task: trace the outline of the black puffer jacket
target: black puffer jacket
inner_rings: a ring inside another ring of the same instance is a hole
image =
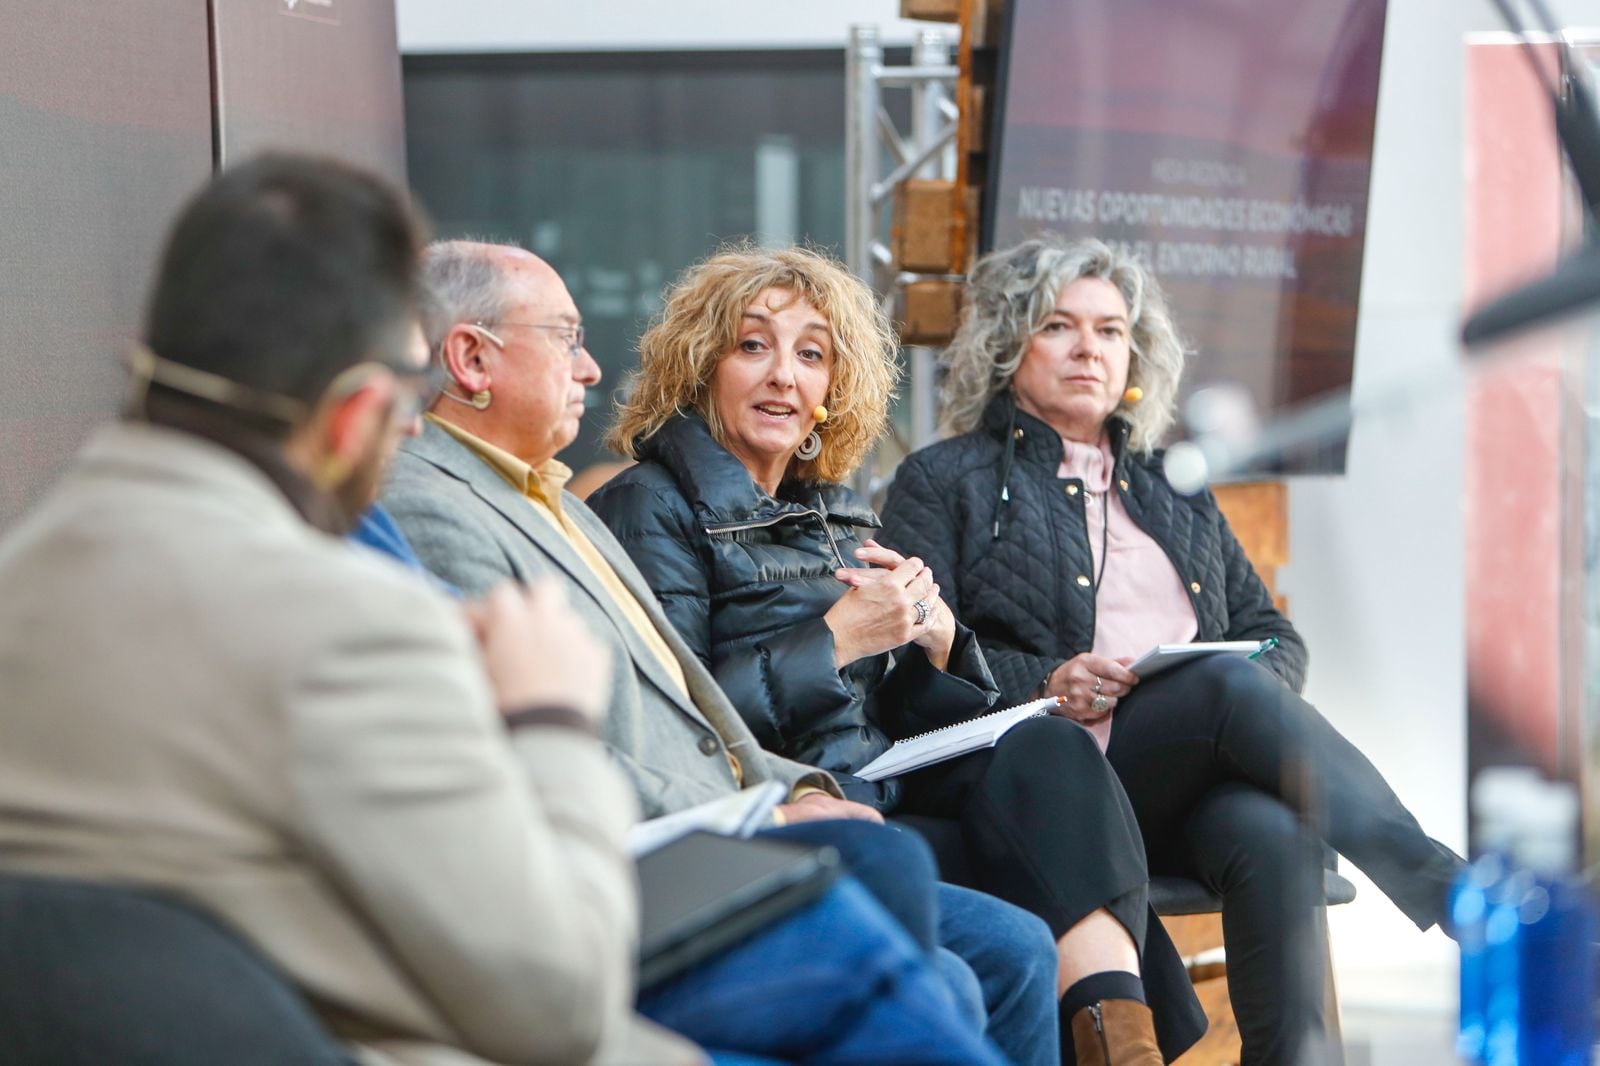
[[[1057,477],[1064,445],[1051,426],[1016,409],[1009,390],[990,403],[977,430],[921,449],[901,463],[886,501],[881,542],[902,552],[921,556],[938,576],[946,603],[977,635],[1006,703],[1023,702],[1058,664],[1092,648],[1095,626],[1092,559],[1081,480]],[[1160,453],[1147,457],[1126,451],[1127,424],[1115,419],[1110,424],[1115,465],[1113,484],[1133,521],[1163,548],[1190,593],[1201,641],[1278,638],[1279,646],[1260,660],[1297,691],[1303,686],[1307,657],[1303,640],[1272,602],[1209,491],[1188,498],[1173,491],[1160,470]]]
[[[822,617],[846,588],[832,574],[840,566],[860,566],[853,553],[877,528],[878,518],[848,489],[840,485],[784,483],[776,499],[757,486],[739,461],[714,441],[699,415],[677,416],[638,448],[641,462],[607,483],[586,501],[620,540],[657,594],[670,619],[711,670],[764,748],[836,773],[848,797],[888,811],[898,802],[898,782],[870,784],[848,775],[887,749],[891,741],[985,712],[995,699],[995,684],[970,632],[959,628],[946,673],[935,669],[916,645],[835,668],[833,635]]]

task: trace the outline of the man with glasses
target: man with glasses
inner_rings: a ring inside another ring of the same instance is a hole
[[[612,703],[603,735],[615,760],[632,778],[645,815],[653,817],[728,796],[743,787],[776,780],[788,789],[771,834],[838,847],[850,868],[916,937],[948,979],[957,1001],[979,1015],[988,1007],[988,1033],[1014,1061],[1057,1058],[1054,945],[1039,920],[994,898],[937,883],[931,855],[916,835],[886,827],[875,810],[844,800],[830,774],[762,750],[705,667],[668,623],[653,593],[609,530],[564,487],[572,473],[556,456],[578,437],[586,390],[600,382],[600,369],[583,346],[580,314],[563,281],[549,264],[519,247],[440,241],[425,252],[422,271],[430,297],[423,316],[426,335],[450,379],[417,437],[403,443],[381,500],[416,553],[436,576],[471,595],[502,582],[554,574],[564,582],[574,607],[612,652]]]

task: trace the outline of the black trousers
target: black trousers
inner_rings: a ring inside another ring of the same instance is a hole
[[[1323,841],[1348,857],[1423,930],[1445,917],[1449,887],[1463,860],[1427,836],[1373,765],[1313,708],[1257,662],[1218,655],[1196,661],[1139,684],[1117,707],[1106,757],[1122,783],[1143,835],[1151,872],[1199,879],[1222,897],[1229,986],[1247,1065],[1298,1062],[1324,1034],[1325,925],[1321,910]]]
[[[1170,1060],[1202,1035],[1206,1023],[1179,955],[1150,908],[1144,847],[1135,811],[1090,733],[1062,718],[1042,718],[1017,725],[995,747],[905,775],[899,812],[956,820],[960,824],[972,877],[969,884],[1043,917],[1057,939],[1084,917],[1101,908],[1108,909],[1129,931],[1140,950],[1144,983],[1162,1050]],[[1063,1043],[1070,1062],[1070,1019],[1063,1019]]]

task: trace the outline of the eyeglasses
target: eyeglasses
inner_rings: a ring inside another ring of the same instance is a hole
[[[565,334],[568,355],[574,360],[578,359],[584,348],[585,330],[582,325],[525,323],[508,321],[496,323],[503,327],[520,327],[555,331]],[[475,328],[479,329],[499,347],[505,348],[504,341],[493,333],[483,322],[473,323]]]

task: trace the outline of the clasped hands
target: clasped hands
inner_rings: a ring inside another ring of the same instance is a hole
[[[833,575],[849,588],[823,616],[834,636],[836,667],[912,643],[921,646],[934,666],[945,670],[955,635],[954,616],[941,598],[931,570],[917,557],[908,558],[869,539],[855,553],[856,558],[870,565],[866,568],[839,568]]]
[[[1090,653],[1082,653],[1057,666],[1045,679],[1042,695],[1066,697],[1065,705],[1059,705],[1051,712],[1086,725],[1097,724],[1111,715],[1120,699],[1129,693],[1140,680],[1128,667],[1133,661],[1132,657],[1110,658]]]

